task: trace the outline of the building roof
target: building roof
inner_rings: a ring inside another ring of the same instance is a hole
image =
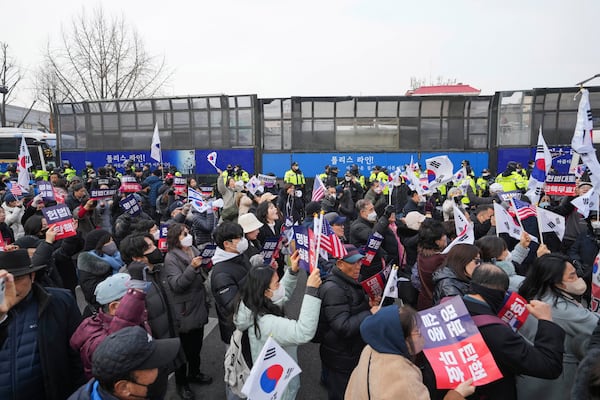
[[[406,95],[409,96],[414,95],[418,96],[439,95],[479,95],[482,90],[474,88],[469,85],[461,84],[451,85],[427,86],[422,86],[416,89],[407,91]]]

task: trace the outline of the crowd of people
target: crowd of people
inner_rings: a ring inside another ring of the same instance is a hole
[[[94,169],[90,163],[80,175],[69,165],[37,178],[50,181],[55,195],[51,200],[36,193],[36,183],[23,193],[16,190],[16,175],[10,170],[2,178],[0,277],[3,290],[0,305],[0,399],[165,399],[169,376],[173,372],[177,394],[184,400],[197,398],[191,385],[211,385],[218,377],[205,370],[200,356],[210,309],[214,304],[224,355],[236,330],[243,332],[251,365],[270,336],[297,362],[298,345],[318,342],[322,381],[329,399],[587,399],[600,398],[599,315],[589,308],[596,302],[591,290],[595,257],[600,249],[600,222],[596,212],[583,217],[571,202],[592,188],[585,176],[578,180],[574,196],[542,196],[539,205],[566,218],[565,233],[539,232],[535,217],[524,220],[520,239],[497,231],[493,203],[510,208],[502,192],[517,192],[524,201],[529,171],[513,161],[496,178],[485,168],[478,178],[465,159],[467,176],[425,195],[404,179],[377,165],[365,176],[355,164],[343,171],[328,165],[320,178],[325,187],[322,197],[313,198],[299,164],[294,162],[281,180],[251,185],[254,177],[237,164],[218,171],[216,182],[201,183],[187,176],[184,190],[175,187],[176,169],[126,166],[121,173],[109,165]],[[451,390],[438,390],[431,364],[423,354],[424,339],[417,323],[417,312],[444,302],[450,296],[460,296],[476,323],[497,316],[511,291],[518,292],[528,303],[529,318],[518,331],[497,321],[476,324],[503,377],[483,386],[468,378]],[[340,257],[320,255],[309,273],[300,268],[301,255],[289,231],[294,224],[312,229],[317,215],[322,215],[345,249]],[[398,266],[400,302],[373,296],[360,284],[392,265]],[[57,240],[58,228],[44,218],[43,209],[63,202],[72,213],[77,234]],[[472,225],[476,241],[444,250],[457,234],[452,212],[456,205]],[[284,307],[296,289],[305,292],[297,319],[290,318]],[[297,375],[278,398],[297,399],[301,381]],[[131,194],[141,211],[131,214],[120,202]],[[226,399],[242,398],[237,388],[226,386]],[[126,180],[140,185],[135,194],[124,190]],[[201,202],[187,198],[188,188],[202,194]],[[75,299],[79,286],[86,306],[81,311]],[[382,239],[379,248],[370,248],[374,235]],[[265,252],[265,244],[277,243],[273,253]],[[299,274],[307,273],[306,284],[299,284]],[[91,197],[100,190],[111,194]],[[417,166],[410,176],[421,175]]]

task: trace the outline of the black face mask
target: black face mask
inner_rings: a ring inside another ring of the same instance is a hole
[[[157,248],[155,250],[148,254],[144,254],[150,264],[154,265],[158,264],[163,263],[164,259],[162,252]]]
[[[482,296],[485,301],[490,307],[494,314],[498,314],[504,304],[506,292],[502,290],[492,289],[485,287],[475,283],[471,282],[471,288],[473,292]]]

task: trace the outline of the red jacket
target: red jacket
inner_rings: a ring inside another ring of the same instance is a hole
[[[70,344],[73,349],[80,352],[80,356],[84,367],[84,371],[87,379],[91,379],[92,356],[95,350],[106,336],[123,328],[131,326],[140,325],[150,334],[151,332],[147,322],[147,312],[145,308],[145,300],[146,294],[136,290],[130,289],[121,300],[114,316],[105,313],[101,310],[96,314],[83,320],[70,339]]]

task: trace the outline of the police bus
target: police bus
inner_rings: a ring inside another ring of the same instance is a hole
[[[56,134],[43,132],[35,130],[19,128],[0,128],[0,171],[4,172],[10,164],[16,164],[18,157],[20,144],[24,136],[30,154],[34,169],[41,169],[45,171],[51,171],[56,165],[55,153],[56,151]]]

